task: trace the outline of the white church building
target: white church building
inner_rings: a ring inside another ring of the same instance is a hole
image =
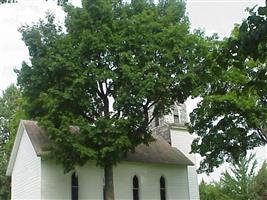
[[[150,127],[156,140],[148,146],[142,145],[137,146],[134,153],[129,153],[125,159],[113,169],[115,200],[199,200],[198,183],[195,162],[195,155],[189,154],[192,137],[184,126],[187,117],[185,105],[174,105],[171,113],[160,119],[155,119]],[[9,162],[6,174],[11,177],[11,198],[15,200],[31,200],[35,199],[50,200],[102,200],[103,196],[104,170],[96,166],[94,161],[89,162],[83,166],[79,166],[73,171],[65,174],[61,165],[57,165],[52,161],[42,158],[45,153],[45,147],[50,143],[44,131],[38,127],[38,122],[22,120],[19,126]]]

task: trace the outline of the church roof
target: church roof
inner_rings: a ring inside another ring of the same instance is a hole
[[[181,151],[174,147],[171,147],[169,143],[167,143],[165,139],[164,139],[160,136],[154,135],[155,141],[150,143],[149,146],[143,145],[145,144],[141,144],[136,147],[134,152],[129,152],[125,160],[128,161],[132,162],[153,163],[167,164],[184,165],[194,165],[191,160],[184,155]]]
[[[133,152],[129,152],[124,160],[130,162],[153,163],[163,164],[186,165],[194,165],[191,160],[184,155],[181,151],[174,147],[172,147],[160,136],[154,134],[155,141],[151,142],[149,146],[142,144],[138,145]],[[12,151],[7,171],[7,175],[11,175],[11,173],[15,160],[21,138],[23,133],[23,129],[26,131],[32,144],[37,156],[42,156],[45,152],[50,143],[46,133],[38,126],[36,121],[25,120],[21,120],[20,124],[14,145]]]

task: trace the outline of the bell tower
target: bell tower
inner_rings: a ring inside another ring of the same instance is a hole
[[[170,132],[170,128],[173,127],[180,127],[185,129],[185,125],[188,121],[186,105],[185,104],[175,103],[174,104],[170,110],[171,110],[170,113],[159,118],[157,117],[154,118],[150,125],[150,129],[154,135],[155,134],[162,136],[170,145],[171,143]],[[152,117],[152,111],[150,111],[150,117]]]
[[[188,179],[190,200],[199,200],[199,196],[198,183],[196,169],[196,155],[191,153],[191,146],[193,139],[193,135],[189,133],[186,127],[186,124],[188,121],[186,105],[184,104],[175,103],[171,108],[171,112],[168,114],[160,118],[155,118],[152,122],[150,126],[150,130],[151,130],[153,134],[159,135],[165,139],[172,147],[175,147],[184,153],[195,165],[187,167],[188,175]],[[150,114],[152,118],[152,110]]]

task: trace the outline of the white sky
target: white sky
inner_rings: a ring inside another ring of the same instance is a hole
[[[28,52],[26,47],[22,41],[20,33],[17,31],[20,26],[26,23],[31,25],[31,22],[37,22],[40,17],[43,18],[47,10],[49,10],[56,14],[58,20],[63,22],[64,18],[64,12],[57,6],[55,1],[51,0],[50,1],[40,0],[18,0],[20,3],[9,5],[11,4],[6,4],[0,5],[0,92],[12,83],[16,83],[16,75],[13,71],[15,68],[20,70],[21,63],[23,60],[28,62]],[[264,5],[264,0],[257,1],[253,0],[187,0],[187,10],[191,24],[192,29],[199,28],[205,29],[207,34],[218,33],[220,37],[225,37],[230,35],[235,23],[240,23],[248,15],[245,11],[246,7],[252,7],[255,5]],[[206,180],[218,179],[221,170],[216,170],[218,171],[210,176],[212,177],[205,177]],[[187,103],[189,105],[188,110],[191,112],[196,103],[192,100]],[[264,154],[265,158],[265,149],[260,149],[260,158]],[[79,4],[79,0],[73,0],[74,3]]]
[[[40,0],[18,0],[19,3],[10,5],[8,4],[0,5],[0,91],[4,89],[9,85],[16,82],[16,76],[12,69],[16,68],[19,69],[22,61],[24,60],[28,61],[28,52],[23,42],[20,40],[21,36],[17,30],[23,23],[31,24],[32,21],[36,22],[40,17],[44,17],[45,13],[48,9],[56,14],[59,20],[63,21],[64,17],[64,12],[57,6],[55,1],[51,0],[50,1]],[[205,28],[207,35],[216,32],[222,37],[229,35],[235,23],[241,23],[242,18],[246,17],[245,8],[254,6],[256,4],[264,5],[264,0],[259,1],[249,0],[251,1],[241,0],[238,1],[234,0],[188,0],[187,5],[187,11],[193,28]],[[76,3],[80,0],[72,0]]]

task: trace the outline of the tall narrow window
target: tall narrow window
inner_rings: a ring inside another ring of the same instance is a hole
[[[71,177],[71,192],[72,200],[78,200],[78,177],[76,173],[74,172]]]
[[[162,200],[166,200],[166,187],[165,178],[162,176],[161,175],[160,182],[160,199]]]
[[[134,176],[133,179],[133,200],[139,200],[139,184],[137,176]]]

